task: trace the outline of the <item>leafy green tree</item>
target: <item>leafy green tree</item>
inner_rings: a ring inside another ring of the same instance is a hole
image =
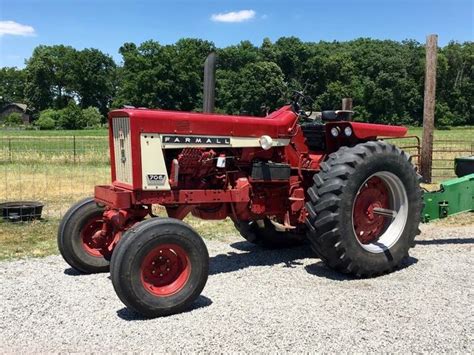
[[[218,49],[210,42],[198,39],[181,39],[174,44],[162,45],[155,41],[146,41],[141,44],[125,43],[119,51],[123,58],[123,65],[117,67],[110,57],[95,49],[76,50],[65,46],[38,46],[23,71],[7,68],[0,69],[0,95],[20,102],[24,96],[37,111],[49,108],[72,110],[76,102],[81,108],[96,107],[104,115],[109,108],[129,104],[140,107],[186,110],[200,110],[202,105],[203,65],[206,55],[217,49],[218,57],[217,69],[216,110],[236,114],[243,112],[260,116],[263,106],[274,110],[287,101],[292,89],[305,90],[314,100],[314,109],[339,109],[342,97],[353,97],[356,111],[355,119],[369,122],[422,125],[425,50],[423,45],[413,40],[395,41],[361,38],[345,42],[304,42],[295,37],[282,37],[273,43],[266,37],[259,47],[248,41]],[[439,49],[437,91],[437,125],[474,125],[474,42],[452,42]],[[71,118],[58,120],[62,126],[82,127],[90,123]]]
[[[120,49],[124,63],[121,73],[121,81],[118,94],[113,106],[120,104],[130,104],[135,106],[156,107],[167,109],[192,110],[202,105],[202,77],[204,60],[209,53],[214,50],[214,46],[211,42],[195,39],[181,39],[174,45],[161,46],[157,41],[148,41],[143,43],[138,47],[132,43],[126,43]]]
[[[61,120],[61,111],[59,110],[51,109],[47,109],[40,112],[39,117],[34,123],[37,126],[41,128],[39,129],[44,129],[46,130],[53,129],[59,125],[59,121]]]
[[[3,120],[3,124],[7,126],[12,126],[10,127],[18,126],[23,124],[22,116],[20,113],[14,112],[5,117]]]
[[[55,108],[60,109],[65,107],[69,101],[74,95],[72,82],[75,74],[77,56],[77,52],[73,47],[63,45],[49,46],[40,45],[34,49],[32,57],[27,61],[26,70],[27,76],[26,95],[30,104],[39,111],[49,108]]]
[[[26,75],[24,70],[20,70],[16,68],[6,67],[0,69],[0,106],[3,103],[17,102],[20,103],[24,102],[25,96]]]
[[[81,107],[86,108],[92,106],[98,108],[102,114],[106,114],[110,103],[115,93],[115,74],[116,67],[115,63],[111,57],[96,49],[85,49],[76,53],[76,59],[74,66],[72,79],[70,86],[79,102]]]
[[[81,128],[95,128],[100,126],[100,125],[104,120],[104,119],[100,112],[98,108],[92,106],[82,110],[82,114],[85,126]]]
[[[83,110],[72,101],[70,101],[66,108],[65,108],[60,111],[60,115],[57,122],[58,127],[62,129],[71,130],[81,129],[86,127],[85,119],[84,117]]]
[[[227,113],[236,114],[242,113],[260,116],[264,114],[267,109],[271,111],[276,109],[284,103],[284,98],[282,92],[285,86],[283,73],[276,63],[268,62],[249,63],[237,73],[221,71],[218,76],[217,104]],[[218,80],[222,78],[222,81]]]

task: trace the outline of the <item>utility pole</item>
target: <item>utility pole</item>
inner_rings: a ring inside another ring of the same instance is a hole
[[[437,51],[437,42],[438,36],[434,34],[427,36],[426,47],[426,59],[425,78],[424,99],[423,122],[423,132],[421,152],[421,174],[425,183],[430,183],[432,179],[432,159],[433,141],[434,119],[435,106],[436,84]]]

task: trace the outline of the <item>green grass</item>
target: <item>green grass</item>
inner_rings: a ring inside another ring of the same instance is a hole
[[[99,128],[101,129],[78,130],[0,130],[0,137],[70,137],[74,136],[79,137],[105,137],[109,134],[106,128]],[[474,126],[466,126],[462,127],[453,127],[449,129],[439,130],[438,128],[434,133],[435,139],[461,139],[467,135],[472,139],[474,138]],[[422,133],[422,127],[409,127],[409,131],[408,134],[413,135],[418,135],[421,139]]]
[[[59,224],[59,219],[48,219],[39,221],[14,223],[8,222],[0,222],[0,260],[11,259],[25,257],[41,257],[58,253],[56,242],[56,238],[57,228]]]
[[[474,141],[474,126],[466,126],[464,127],[453,127],[449,129],[443,130],[436,129],[434,132],[434,140],[469,140]],[[423,132],[423,127],[409,127],[408,135],[416,135],[422,138]]]
[[[73,130],[8,130],[0,130],[0,137],[61,137],[70,136],[85,137],[83,136],[92,137],[104,137],[108,135],[108,130],[105,128],[101,128],[97,129]]]
[[[4,222],[0,221],[0,260],[9,260],[27,257],[41,257],[58,254],[57,241],[57,230],[60,222],[60,218],[50,218],[29,222]],[[191,225],[202,237],[208,240],[217,240],[225,242],[229,242],[238,238],[238,233],[235,229],[232,222],[228,219],[221,221],[203,221],[193,217],[188,217],[184,220]]]

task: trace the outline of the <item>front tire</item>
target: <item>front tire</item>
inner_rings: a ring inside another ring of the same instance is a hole
[[[95,233],[101,230],[103,222],[103,216],[104,208],[97,205],[93,198],[86,198],[72,206],[64,216],[59,226],[57,240],[58,244],[58,248],[65,261],[73,268],[82,273],[94,273],[105,272],[109,270],[109,254],[104,255],[104,251],[93,246],[92,238]]]
[[[111,262],[111,277],[114,288],[118,296],[125,305],[136,312],[150,318],[179,313],[189,308],[200,294],[204,287],[208,278],[209,260],[208,251],[202,239],[192,228],[182,221],[170,218],[154,218],[137,224],[126,232],[124,236],[115,249]]]
[[[419,186],[419,177],[415,171],[408,155],[398,148],[383,141],[360,143],[354,147],[343,147],[329,157],[321,166],[321,171],[314,176],[314,184],[308,191],[311,200],[305,205],[308,212],[307,224],[310,230],[308,237],[314,250],[328,266],[340,272],[353,274],[359,277],[370,277],[389,272],[397,268],[408,255],[409,248],[413,246],[415,236],[419,233],[418,229],[422,207],[422,192]]]

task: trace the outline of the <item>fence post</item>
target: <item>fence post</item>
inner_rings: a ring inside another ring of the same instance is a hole
[[[426,50],[426,60],[425,79],[424,98],[423,123],[423,136],[421,154],[421,174],[423,178],[423,181],[429,183],[432,179],[432,161],[433,139],[434,120],[435,102],[436,82],[437,50],[437,35],[428,35],[425,48]]]
[[[75,166],[76,163],[76,137],[77,136],[73,135],[73,162]]]
[[[9,154],[9,160],[11,164],[12,161],[12,150],[11,143],[11,139],[9,136],[8,140]]]

